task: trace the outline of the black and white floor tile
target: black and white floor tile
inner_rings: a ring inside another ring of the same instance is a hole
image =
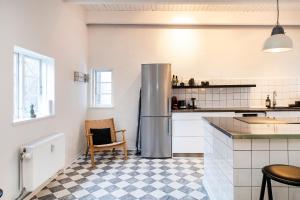
[[[130,154],[128,160],[123,161],[123,155],[118,154],[114,156],[110,153],[101,154],[99,152],[96,157],[96,168],[92,169],[89,158],[81,157],[67,169],[35,196],[32,200],[86,200],[92,200],[96,199],[103,200],[133,200],[137,199],[146,200],[208,200],[205,190],[202,185],[203,165],[203,158],[183,158],[161,159],[147,159],[138,157],[134,155]]]

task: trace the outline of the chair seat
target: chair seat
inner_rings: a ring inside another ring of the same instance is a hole
[[[268,177],[273,180],[286,184],[296,186],[300,186],[300,168],[295,166],[287,165],[268,165],[270,166],[265,166],[262,170],[263,173]]]
[[[94,148],[109,147],[121,145],[125,143],[124,141],[120,142],[115,142],[107,144],[99,145],[94,145]]]

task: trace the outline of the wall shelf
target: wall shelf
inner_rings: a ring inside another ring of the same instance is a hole
[[[239,88],[252,87],[256,87],[256,84],[240,84],[238,85],[214,85],[204,86],[200,85],[196,86],[172,86],[173,89],[183,89],[198,88]]]

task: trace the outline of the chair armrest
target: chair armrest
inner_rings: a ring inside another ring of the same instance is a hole
[[[122,129],[114,132],[118,133],[121,132],[126,132],[126,129]]]
[[[126,136],[125,135],[126,129],[122,129],[114,132],[118,133],[121,132],[122,134],[122,141],[125,142],[126,142]]]

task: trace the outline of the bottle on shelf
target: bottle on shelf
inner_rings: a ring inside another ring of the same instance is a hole
[[[178,85],[179,81],[178,82],[178,77],[177,75],[175,80],[176,84],[176,87]]]
[[[176,80],[175,75],[173,75],[172,80],[172,86],[176,86]]]
[[[267,98],[265,104],[267,108],[270,108],[271,106],[271,101],[269,97],[269,95],[267,95]]]

